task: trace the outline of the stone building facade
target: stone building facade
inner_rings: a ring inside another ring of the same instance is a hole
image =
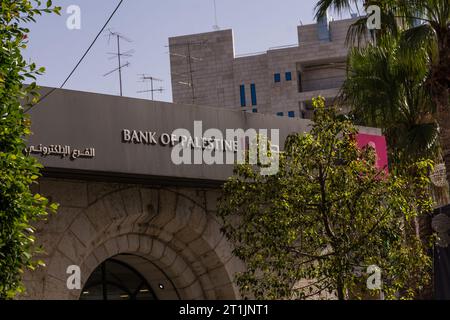
[[[39,256],[47,266],[24,274],[26,292],[21,299],[116,299],[139,298],[150,299],[239,299],[239,294],[233,280],[236,272],[242,270],[242,263],[232,256],[232,249],[221,231],[216,209],[221,184],[232,174],[233,165],[176,165],[171,160],[172,146],[167,144],[130,143],[123,140],[124,129],[142,132],[153,132],[158,139],[181,127],[191,130],[195,121],[202,121],[204,130],[218,128],[225,132],[226,128],[282,128],[280,138],[284,139],[288,133],[307,130],[308,121],[304,120],[269,118],[218,108],[182,105],[58,89],[39,106],[31,111],[33,133],[28,142],[28,149],[44,166],[44,176],[33,190],[60,204],[58,212],[49,216],[47,221],[38,223],[36,233],[37,244],[42,245],[44,252]],[[127,278],[117,283],[109,281],[114,290],[99,291],[98,275],[106,273],[113,268],[112,276]],[[67,284],[71,274],[67,271],[73,266],[80,268],[80,288],[70,288]],[[133,273],[143,282],[143,287],[133,288]],[[70,149],[74,157],[64,154]]]
[[[114,257],[121,260],[139,272],[146,280],[157,299],[236,299],[240,296],[233,282],[233,275],[242,268],[241,262],[232,255],[230,246],[220,230],[220,225],[215,213],[218,190],[212,189],[151,186],[119,183],[43,178],[34,191],[49,196],[51,200],[60,204],[59,212],[37,226],[37,242],[43,246],[45,253],[39,257],[45,262],[46,267],[25,274],[26,294],[21,298],[34,299],[78,299],[89,298],[89,290],[69,290],[66,284],[68,278],[67,267],[71,265],[81,266],[81,288],[84,288],[89,277],[102,262]],[[109,295],[108,299],[118,299],[121,297]]]
[[[356,19],[334,21],[324,18],[313,24],[298,27],[298,44],[291,46],[272,48],[263,53],[236,56],[234,52],[233,33],[231,29],[169,38],[169,45],[171,62],[173,101],[179,103],[215,106],[243,110],[250,112],[267,113],[292,117],[311,118],[311,99],[320,95],[330,102],[336,97],[346,75],[346,64],[349,47],[345,43],[348,28]]]

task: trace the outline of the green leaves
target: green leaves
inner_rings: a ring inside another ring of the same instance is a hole
[[[448,0],[368,0],[363,2],[364,9],[376,4],[381,10],[381,30],[376,30],[371,41],[367,37],[366,17],[360,17],[350,28],[347,34],[347,43],[354,44],[356,39],[359,49],[354,49],[350,57],[348,79],[344,86],[344,104],[353,106],[357,121],[365,123],[378,123],[373,126],[384,128],[391,148],[390,159],[397,165],[402,162],[408,162],[408,156],[414,163],[417,159],[429,157],[434,159],[440,157],[447,166],[447,181],[450,181],[450,175],[449,114],[450,34],[450,8]],[[340,13],[346,11],[354,1],[346,0],[318,0],[316,8],[316,16],[320,16],[333,8]],[[448,190],[438,190],[437,193],[446,194],[442,199],[437,199],[440,205],[448,203]],[[442,153],[438,154],[438,134]],[[366,41],[361,44],[363,37]]]
[[[343,86],[342,93],[342,103],[352,108],[351,112],[358,124],[382,128],[387,138],[390,162],[393,167],[397,167],[426,158],[435,159],[438,149],[438,127],[434,118],[435,110],[431,101],[430,93],[424,83],[429,74],[427,63],[427,54],[425,50],[415,50],[413,53],[403,39],[405,33],[401,33],[398,40],[391,36],[381,37],[378,42],[378,46],[369,45],[365,48],[353,49],[349,57],[348,76]]]
[[[32,82],[29,86],[24,86],[24,80],[29,79],[36,79],[36,76],[44,72],[44,68],[39,68],[33,63],[27,64],[21,53],[21,49],[25,48],[28,30],[21,25],[34,20],[34,17],[45,12],[56,12],[58,8],[51,8],[51,2],[47,2],[47,7],[39,10],[40,1],[18,0],[2,0],[0,10],[0,169],[0,299],[8,299],[25,290],[21,282],[23,270],[27,268],[33,270],[43,263],[34,260],[34,256],[39,250],[35,244],[34,230],[32,226],[33,222],[44,219],[49,211],[57,210],[57,205],[48,203],[46,198],[38,194],[33,195],[30,190],[30,185],[36,182],[40,175],[39,171],[42,167],[35,159],[24,155],[25,139],[30,133],[30,123],[28,118],[23,112],[22,103],[30,103],[38,96],[36,83]]]
[[[370,291],[365,287],[367,276],[355,276],[355,267],[365,269],[373,263],[382,269],[383,291],[388,298],[402,297],[411,299],[429,279],[430,260],[425,254],[421,243],[414,235],[411,222],[418,214],[431,210],[431,201],[428,192],[428,181],[426,174],[431,162],[421,162],[411,166],[409,175],[398,176],[392,175],[388,176],[374,167],[375,154],[372,149],[359,150],[354,140],[356,130],[350,122],[338,116],[333,108],[325,108],[323,99],[314,99],[315,114],[314,123],[310,132],[306,134],[295,134],[288,137],[280,162],[280,170],[276,176],[260,176],[256,167],[244,166],[236,168],[236,175],[229,179],[224,186],[224,193],[219,204],[218,213],[223,222],[225,234],[235,247],[234,254],[246,263],[247,270],[236,278],[244,296],[264,299],[305,298],[316,295],[325,298],[332,292],[338,292],[340,297],[355,298],[377,294],[380,290]]]

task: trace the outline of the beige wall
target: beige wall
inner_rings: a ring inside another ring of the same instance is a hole
[[[173,97],[173,103],[180,103],[224,107],[233,105],[235,100],[234,96],[233,73],[232,65],[234,57],[233,37],[231,29],[220,31],[200,34],[189,36],[175,37],[169,39],[171,73]],[[193,95],[192,91],[191,81],[195,90]],[[190,80],[191,71],[193,76],[193,81]]]

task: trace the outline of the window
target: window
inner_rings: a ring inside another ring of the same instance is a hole
[[[288,113],[288,117],[292,118],[295,117],[295,112],[293,111],[289,111]]]
[[[274,82],[276,83],[281,82],[281,77],[280,73],[275,73],[274,76]]]
[[[80,300],[155,300],[157,299],[146,279],[133,268],[121,261],[113,258],[110,258],[97,267],[88,279],[82,291],[80,298]]]
[[[291,81],[292,79],[292,73],[291,72],[287,72],[286,71],[285,76],[286,81]]]
[[[258,113],[257,108],[253,108],[252,111],[253,113],[257,113],[257,111]]]
[[[276,115],[278,116],[282,116],[285,114],[282,112],[277,112]]]
[[[240,88],[240,97],[241,107],[245,107],[246,105],[245,89],[245,85],[241,85]]]
[[[253,106],[257,105],[256,90],[255,84],[253,84],[255,83],[251,84],[251,102]]]
[[[306,113],[303,109],[301,112],[301,117],[302,119],[306,119]]]
[[[330,40],[330,23],[328,15],[326,15],[317,19],[318,35],[319,40],[331,41]]]
[[[298,88],[298,92],[303,92],[302,81],[302,76],[300,71],[299,70],[297,76]]]

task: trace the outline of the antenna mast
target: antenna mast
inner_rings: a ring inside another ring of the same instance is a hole
[[[186,76],[188,77],[187,81],[179,81],[178,84],[189,86],[191,89],[192,99],[192,103],[195,104],[196,97],[193,74],[196,70],[193,70],[193,63],[199,62],[204,59],[197,57],[193,56],[191,51],[193,46],[205,46],[207,41],[201,41],[197,42],[190,41],[171,45],[173,47],[186,47],[186,54],[175,53],[169,51],[169,55],[184,58],[186,59],[187,71],[186,73],[178,74],[172,73],[172,75],[182,76]]]
[[[149,81],[151,86],[149,90],[147,86],[147,90],[136,91],[138,92],[136,93],[151,93],[151,99],[153,102],[154,98],[154,92],[158,92],[162,93],[162,91],[164,91],[163,87],[162,87],[155,89],[154,86],[154,82],[160,82],[164,81],[162,80],[146,74],[141,74],[140,80],[148,85]]]
[[[220,28],[218,24],[217,11],[216,0],[213,0],[214,6],[214,13],[215,25],[213,25],[213,29],[217,31],[218,30],[220,30]]]
[[[131,40],[125,36],[117,32],[114,32],[110,29],[108,29],[108,44],[110,41],[111,37],[112,37],[116,38],[117,44],[117,53],[109,52],[107,53],[114,56],[111,57],[113,58],[117,57],[118,61],[118,67],[114,69],[103,75],[103,76],[107,76],[117,71],[118,71],[119,76],[119,80],[120,96],[123,96],[122,79],[122,68],[124,68],[130,66],[130,64],[128,61],[124,64],[122,66],[121,59],[123,57],[131,57],[134,52],[134,50],[130,50],[125,52],[121,52],[120,42],[123,40],[130,43],[133,41]]]

